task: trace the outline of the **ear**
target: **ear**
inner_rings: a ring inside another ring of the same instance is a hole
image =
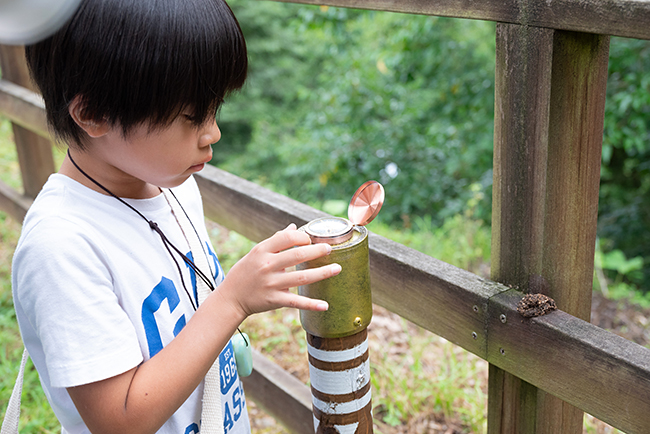
[[[85,109],[85,105],[81,96],[77,95],[68,106],[68,110],[70,115],[76,124],[88,134],[92,138],[97,138],[103,136],[109,131],[110,127],[109,123],[105,120],[98,121],[88,117]]]

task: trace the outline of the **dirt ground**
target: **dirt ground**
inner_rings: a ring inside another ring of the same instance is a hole
[[[591,323],[613,332],[618,335],[644,346],[650,345],[650,309],[645,309],[627,302],[610,300],[605,298],[598,292],[594,292],[592,303],[592,312]]]

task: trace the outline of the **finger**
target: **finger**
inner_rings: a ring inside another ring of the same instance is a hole
[[[296,308],[301,310],[320,311],[324,311],[328,310],[329,306],[327,302],[323,300],[314,299],[287,292],[285,292],[278,296],[278,304],[284,307]]]
[[[276,287],[281,288],[291,288],[310,284],[338,275],[342,269],[340,265],[336,263],[330,264],[321,267],[282,273],[277,276]]]
[[[275,270],[284,269],[295,266],[302,263],[320,258],[329,255],[333,249],[329,244],[321,243],[318,244],[314,244],[298,247],[280,252],[275,255]]]
[[[271,237],[261,242],[260,247],[269,252],[276,253],[289,249],[296,246],[303,246],[311,244],[310,237],[304,232],[289,228],[278,232]]]
[[[283,230],[283,231],[292,230],[296,230],[296,228],[297,228],[295,223],[291,223],[284,229]]]

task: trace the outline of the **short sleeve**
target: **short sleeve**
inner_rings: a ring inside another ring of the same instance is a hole
[[[18,320],[29,324],[21,324],[21,331],[28,330],[34,333],[33,337],[40,342],[52,387],[70,387],[98,381],[118,375],[138,365],[143,359],[135,329],[113,290],[112,277],[101,246],[93,236],[93,231],[59,217],[52,217],[41,221],[24,235],[14,257],[13,270],[14,294],[18,312],[23,312],[24,318],[19,315]]]

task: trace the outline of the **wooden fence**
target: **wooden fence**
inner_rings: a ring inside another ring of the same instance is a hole
[[[496,21],[496,70],[492,247],[492,282],[373,234],[370,238],[373,301],[489,361],[488,433],[533,434],[582,433],[583,410],[628,433],[650,433],[650,350],[589,324],[608,53],[610,35],[650,39],[650,1],[636,0],[302,0],[303,3]],[[42,101],[30,90],[19,47],[1,47],[0,112],[13,122],[24,187],[24,195],[0,183],[0,208],[21,221],[38,189],[54,169]],[[210,166],[197,176],[209,218],[258,242],[291,222],[302,224],[323,213]],[[307,387],[259,354],[254,354],[255,373],[245,381],[246,393],[293,432],[313,432],[310,392]],[[554,298],[561,310],[534,319],[525,319],[515,310],[519,300],[529,292],[541,292]]]

